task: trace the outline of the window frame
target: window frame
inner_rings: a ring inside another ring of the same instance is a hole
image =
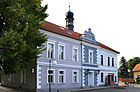
[[[104,76],[104,73],[102,71],[101,76],[101,82],[104,82],[104,78],[103,80]]]
[[[101,65],[105,64],[103,62],[103,55],[100,55],[101,59],[100,57],[101,61]]]
[[[66,71],[64,70],[60,70],[62,69],[58,70],[58,83],[66,83]],[[63,82],[61,82],[59,81],[60,71],[63,71],[64,75],[63,73]]]
[[[75,47],[75,45],[72,49],[72,61],[76,62],[78,62],[79,59],[78,58],[79,58],[78,55],[79,54],[78,51],[78,47]],[[74,49],[76,49],[77,50],[77,61],[74,59]]]
[[[108,57],[107,60],[108,62],[108,66],[110,66],[110,57]]]
[[[65,44],[58,44],[58,59],[63,60],[65,60],[65,53],[66,49],[65,51]],[[64,48],[63,47],[64,50],[63,55],[63,59],[62,59],[59,57],[60,53],[60,46],[63,46]]]
[[[112,67],[114,67],[114,58],[112,58]]]
[[[48,47],[49,49],[49,44],[53,44],[53,57],[52,58],[55,58],[55,43],[50,41],[48,41],[47,44],[47,58],[51,58],[51,57],[48,56],[48,52],[49,50]]]
[[[89,50],[88,55],[89,63],[92,64],[93,64],[93,59],[94,61],[93,57],[94,59],[93,54],[94,51],[93,50]],[[90,63],[90,60],[90,53],[92,53],[92,59]]]
[[[75,70],[73,70],[72,73],[72,83],[79,83],[79,72]],[[76,78],[77,82],[74,81],[74,75],[75,77],[74,72],[78,73],[76,74]]]
[[[49,74],[48,71],[51,70],[53,71],[53,80],[52,84],[55,83],[55,69],[47,69],[47,83],[49,83],[48,78]]]

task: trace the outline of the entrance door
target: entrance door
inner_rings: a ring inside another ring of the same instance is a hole
[[[94,72],[92,70],[90,73],[89,71],[88,78],[88,85],[89,87],[93,87],[94,85]]]

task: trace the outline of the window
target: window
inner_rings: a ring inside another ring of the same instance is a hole
[[[78,72],[76,71],[74,71],[72,75],[73,75],[73,80],[72,78],[73,82],[74,83],[78,83]]]
[[[116,81],[116,75],[115,77],[115,83]]]
[[[108,66],[110,66],[110,57],[108,57]]]
[[[48,82],[53,83],[54,83],[54,70],[48,70],[48,71],[47,75],[48,73],[47,79],[48,77],[47,82],[50,83]]]
[[[47,54],[48,58],[54,58],[54,44],[52,43],[48,43],[47,50]]]
[[[101,55],[101,65],[103,65],[103,55]]]
[[[103,82],[103,73],[101,73],[101,82]]]
[[[78,61],[78,48],[73,48],[73,61]]]
[[[112,58],[112,66],[114,66],[114,58]]]
[[[59,59],[65,60],[64,59],[64,46],[60,45],[59,46],[59,50],[58,55],[59,53]]]
[[[59,71],[59,80],[58,78],[59,82],[60,83],[65,83],[65,72],[63,71]]]
[[[92,35],[89,35],[89,39],[92,40]]]
[[[21,72],[21,83],[26,83],[26,72],[27,71],[23,70]]]
[[[89,51],[89,63],[93,63],[93,51]]]

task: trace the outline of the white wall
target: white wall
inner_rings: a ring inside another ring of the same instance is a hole
[[[114,81],[115,79],[115,75],[116,77],[116,82],[118,78],[117,71],[117,64],[118,66],[117,61],[118,63],[117,58],[117,53],[107,50],[103,48],[98,48],[97,50],[97,54],[98,58],[97,56],[97,62],[99,66],[98,69],[99,67],[100,72],[98,76],[98,85],[104,85],[105,83],[105,78],[108,74],[109,73],[114,73]],[[101,65],[101,55],[103,55],[103,65]],[[108,66],[108,57],[110,57],[110,66]],[[101,82],[101,73],[103,73],[103,82]],[[114,58],[114,65],[112,68],[112,58]]]

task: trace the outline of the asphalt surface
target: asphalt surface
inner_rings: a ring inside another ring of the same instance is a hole
[[[140,88],[128,87],[120,87],[118,88],[110,88],[100,89],[87,91],[79,91],[82,92],[140,92]]]

